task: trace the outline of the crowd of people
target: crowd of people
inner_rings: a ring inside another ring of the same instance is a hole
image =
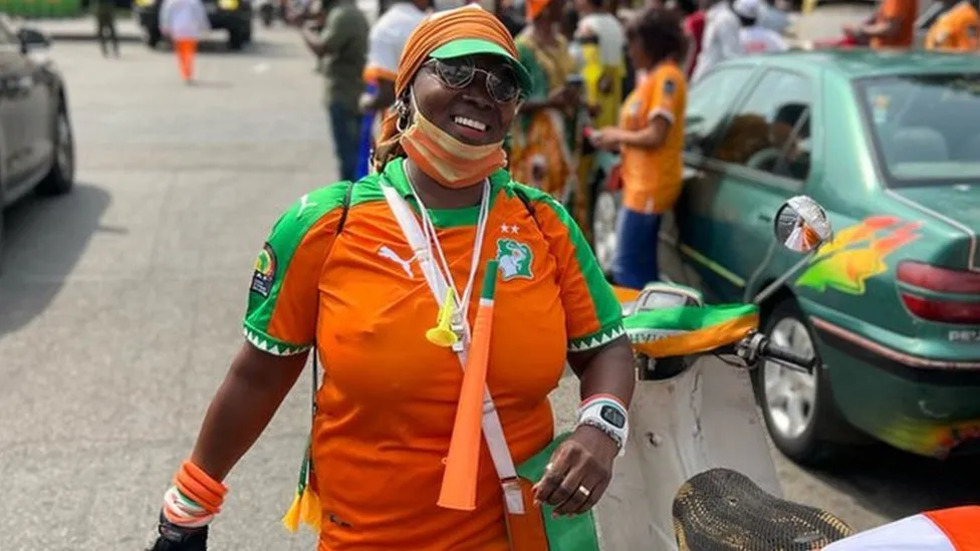
[[[680,189],[685,96],[688,83],[696,83],[718,63],[737,56],[783,51],[790,48],[784,36],[790,24],[788,0],[640,0],[641,5],[623,5],[614,0],[502,0],[491,3],[494,14],[514,38],[521,64],[530,71],[532,86],[524,98],[504,144],[509,166],[516,179],[563,201],[590,239],[591,180],[598,151],[612,151],[621,155],[624,195],[613,274],[617,284],[635,286],[658,278],[655,254],[660,215],[671,209]],[[427,14],[454,8],[464,0],[386,0],[373,26],[354,0],[303,0],[289,3],[290,22],[299,27],[324,79],[324,108],[329,121],[341,180],[354,181],[371,171],[369,160],[384,116],[398,106],[394,91],[395,74],[405,43]],[[865,45],[874,48],[912,47],[918,0],[882,0],[874,14],[861,24],[844,26],[844,37],[832,46]],[[191,83],[197,41],[209,29],[201,0],[164,0],[160,28],[173,41],[182,79]],[[970,0],[941,0],[945,7],[926,35],[925,48],[970,51],[980,48],[980,15]],[[105,54],[114,35],[109,17],[100,11],[100,34]]]
[[[718,63],[737,56],[789,50],[785,34],[790,24],[788,0],[643,0],[641,5],[621,5],[615,0],[503,0],[492,4],[493,13],[513,37],[521,64],[529,70],[532,85],[522,102],[505,141],[508,164],[516,180],[541,190],[563,202],[590,239],[591,180],[598,151],[612,151],[621,156],[623,196],[613,274],[616,284],[635,287],[658,278],[656,247],[660,215],[671,209],[680,192],[685,102],[688,83],[696,83]],[[293,17],[324,78],[324,107],[330,125],[341,180],[354,181],[371,172],[370,159],[383,118],[401,105],[393,90],[400,56],[410,36],[429,13],[444,11],[461,3],[448,0],[389,0],[382,3],[382,13],[372,26],[354,0],[305,1]],[[833,46],[863,45],[873,48],[905,48],[913,46],[917,0],[882,0],[872,16],[859,24],[844,26],[844,37]],[[946,6],[925,37],[925,48],[970,51],[980,46],[980,16],[970,0],[942,0]],[[207,28],[199,0],[166,0],[161,27],[173,37],[183,79],[191,80],[196,39]]]
[[[734,55],[784,50],[788,47],[779,34],[789,23],[782,7],[764,0],[702,0],[699,6],[687,0],[652,1],[631,10],[618,10],[606,0],[525,0],[522,14],[509,1],[495,4],[496,15],[515,40],[519,61],[530,73],[531,85],[509,130],[505,144],[509,169],[516,180],[541,190],[567,205],[588,238],[590,179],[597,151],[613,151],[623,156],[624,208],[619,230],[622,244],[613,272],[618,284],[639,286],[658,277],[654,251],[660,215],[672,208],[681,188],[683,129],[687,82],[698,78],[715,64]],[[351,0],[330,0],[316,17],[303,24],[303,38],[317,59],[326,82],[324,102],[331,124],[341,180],[357,180],[371,171],[368,162],[383,118],[406,104],[394,94],[396,69],[406,41],[428,13],[439,10],[431,0],[394,0],[366,33],[367,19]]]

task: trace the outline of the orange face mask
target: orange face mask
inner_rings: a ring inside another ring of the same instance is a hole
[[[410,92],[413,109],[413,121],[410,127],[401,134],[399,141],[406,155],[426,174],[447,188],[462,188],[471,186],[482,181],[495,171],[506,165],[506,155],[502,147],[503,141],[482,145],[471,145],[460,141],[441,129],[426,118],[419,109],[415,99],[414,92]]]

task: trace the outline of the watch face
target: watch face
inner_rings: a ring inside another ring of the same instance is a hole
[[[606,405],[601,408],[600,415],[604,420],[616,427],[621,429],[625,427],[626,420],[621,411],[614,407]]]

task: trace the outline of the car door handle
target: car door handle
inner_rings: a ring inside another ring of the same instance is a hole
[[[773,216],[767,212],[761,211],[757,213],[757,219],[763,222],[767,223],[771,223],[773,220]]]

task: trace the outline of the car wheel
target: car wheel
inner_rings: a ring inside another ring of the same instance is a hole
[[[785,455],[800,464],[815,465],[830,459],[834,450],[828,438],[841,421],[830,393],[829,383],[821,366],[810,374],[787,368],[777,362],[765,361],[752,372],[755,393],[761,407],[769,433],[776,447]],[[764,323],[764,332],[774,344],[787,348],[803,356],[817,355],[814,335],[794,299],[786,298],[776,305]]]
[[[64,105],[59,105],[53,140],[54,150],[54,156],[51,167],[48,173],[38,186],[38,191],[47,195],[55,195],[67,193],[72,189],[74,183],[75,167],[75,156],[72,127]]]
[[[613,192],[604,190],[597,194],[593,211],[592,228],[594,251],[601,269],[607,277],[611,277],[617,244],[617,234],[616,229],[621,201],[620,191]]]

